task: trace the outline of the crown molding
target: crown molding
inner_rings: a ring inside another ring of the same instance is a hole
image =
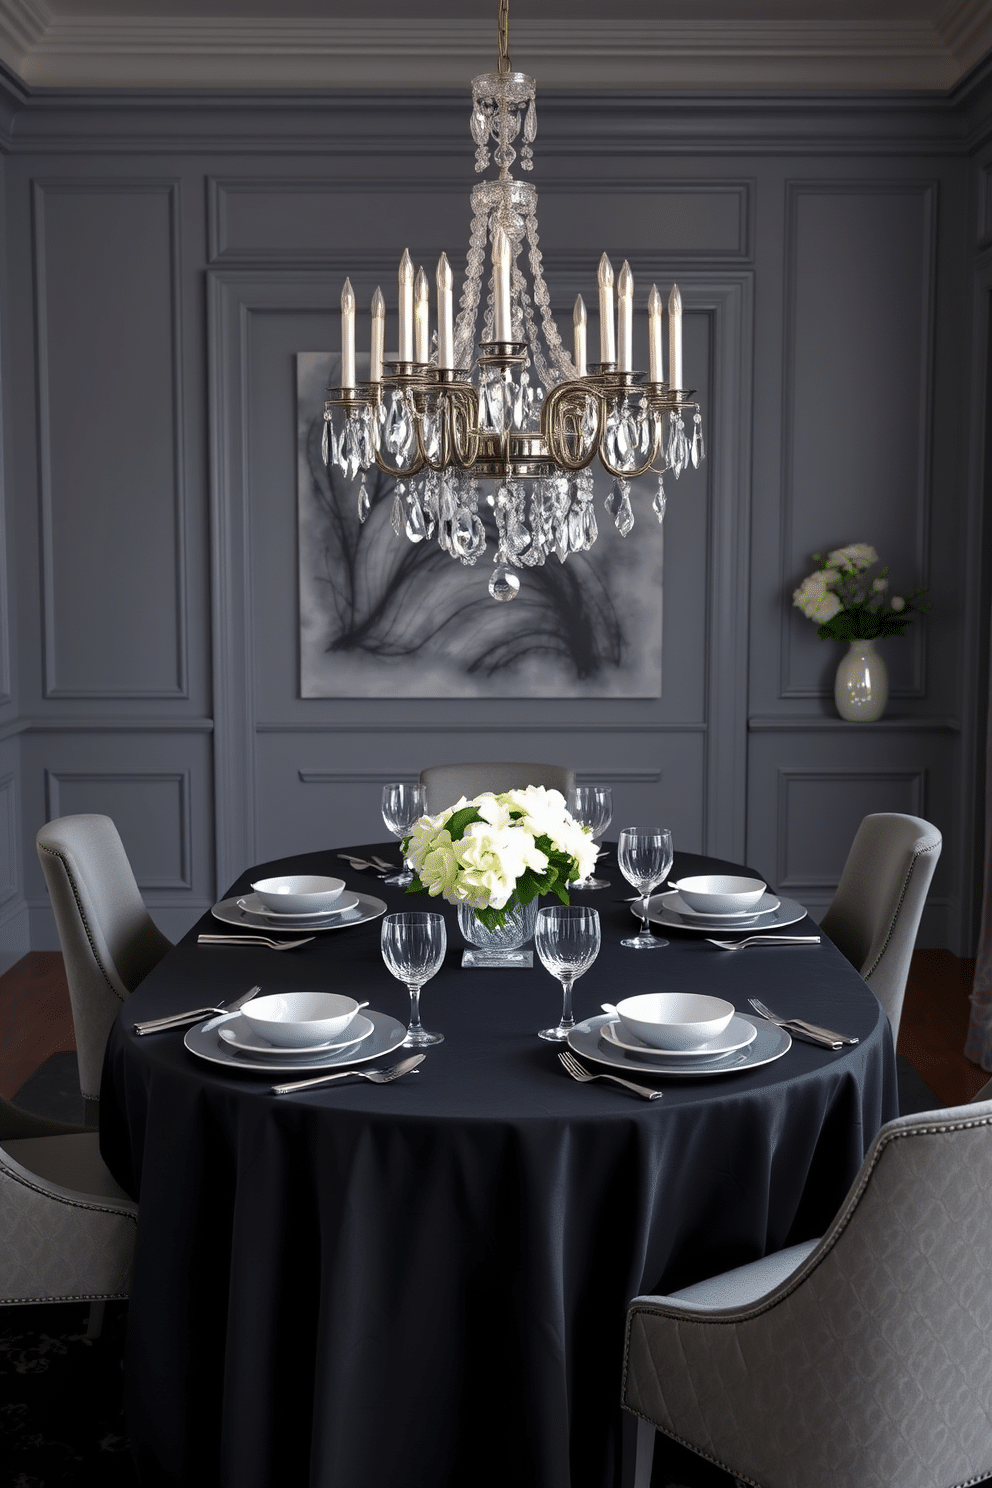
[[[334,19],[107,16],[58,16],[40,0],[0,0],[0,58],[31,88],[202,88],[463,88],[468,77],[493,65],[492,20]],[[535,74],[543,88],[813,89],[948,90],[992,47],[992,16],[987,0],[951,0],[934,19],[756,21],[657,20],[652,22],[573,19],[568,23],[521,19],[514,23],[514,62]]]

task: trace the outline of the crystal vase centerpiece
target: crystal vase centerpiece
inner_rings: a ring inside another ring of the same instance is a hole
[[[522,948],[533,938],[539,902],[535,899],[526,905],[517,905],[508,916],[505,925],[494,930],[488,930],[478,917],[474,909],[463,902],[457,906],[459,928],[470,948],[463,951],[462,966],[472,968],[533,967],[533,951]]]

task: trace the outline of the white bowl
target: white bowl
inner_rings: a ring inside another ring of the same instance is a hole
[[[731,914],[744,912],[758,905],[768,886],[762,881],[756,879],[724,875],[708,875],[685,878],[669,886],[677,889],[682,899],[689,908],[703,914]]]
[[[673,1050],[692,1049],[716,1037],[726,1029],[735,1013],[734,1005],[722,999],[704,995],[677,993],[647,993],[624,999],[616,1005],[624,1029],[631,1035],[654,1048]]]
[[[344,1031],[355,1017],[360,1005],[355,999],[338,994],[317,992],[295,992],[256,997],[242,1007],[241,1015],[257,1034],[272,1044],[288,1048],[310,1047],[331,1041]]]
[[[339,878],[310,875],[290,875],[257,881],[250,886],[266,907],[276,913],[297,914],[315,913],[332,908],[341,895],[345,887],[345,881]]]

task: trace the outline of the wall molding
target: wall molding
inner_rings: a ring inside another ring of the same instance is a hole
[[[186,769],[174,771],[98,771],[56,770],[45,768],[44,773],[44,786],[47,822],[63,815],[61,804],[61,786],[69,784],[118,784],[128,786],[171,784],[177,787],[177,820],[179,855],[179,877],[142,875],[138,886],[144,890],[192,890],[192,837],[190,771]]]
[[[833,878],[788,873],[789,793],[795,783],[871,782],[874,786],[883,781],[909,783],[912,787],[911,814],[925,818],[927,806],[927,768],[914,769],[870,768],[860,767],[848,768],[840,767],[801,769],[779,767],[777,771],[777,796],[776,883],[779,889],[807,893],[831,891],[837,887]]]
[[[9,729],[10,734],[28,732],[37,734],[54,733],[171,733],[186,734],[213,733],[214,723],[212,718],[196,717],[108,716],[102,717],[63,715],[59,716],[40,715],[19,718]],[[0,728],[0,738],[5,736]]]
[[[113,87],[343,88],[368,85],[437,87],[455,84],[492,65],[494,48],[491,18],[349,17],[186,16],[56,14],[41,0],[2,0],[0,7],[0,56],[19,78],[34,87]],[[934,17],[756,19],[633,18],[572,18],[566,29],[556,20],[521,18],[514,23],[514,58],[546,86],[607,86],[829,88],[947,89],[956,84],[992,44],[992,26],[983,0],[957,0]]]
[[[397,717],[366,722],[339,722],[328,720],[259,721],[254,726],[256,734],[353,734],[380,735],[383,731],[407,734],[465,734],[491,736],[491,725],[450,721],[417,722]],[[648,723],[630,722],[620,719],[608,723],[558,719],[547,722],[510,722],[500,725],[500,736],[519,734],[565,734],[572,736],[587,734],[706,734],[708,725],[704,722],[670,722]]]
[[[20,859],[20,846],[18,824],[18,780],[12,772],[0,777],[0,833],[5,839],[6,856],[10,871],[6,882],[0,881],[0,906],[5,905],[18,898],[21,886],[18,871]],[[1,862],[4,854],[0,854]]]
[[[962,732],[962,723],[956,719],[903,716],[885,717],[874,722],[861,722],[854,724],[837,717],[774,716],[753,716],[748,719],[748,729],[752,732],[824,732],[850,735],[852,729],[859,735],[866,732],[931,734],[942,733],[957,735]]]
[[[42,562],[43,697],[52,699],[127,700],[188,699],[188,677],[185,466],[183,424],[182,276],[181,271],[180,182],[177,178],[77,177],[38,178],[31,181],[35,294],[35,315]],[[176,629],[176,685],[162,688],[87,688],[60,685],[57,676],[57,642],[54,497],[51,455],[53,432],[49,390],[49,343],[45,214],[46,198],[59,194],[165,195],[168,202],[173,415],[172,420],[173,489],[176,568],[174,579],[174,621]]]
[[[917,420],[916,505],[914,516],[915,562],[922,584],[928,583],[930,512],[932,484],[933,369],[936,317],[937,181],[884,178],[869,180],[831,180],[793,179],[785,181],[785,297],[782,336],[782,416],[779,592],[785,597],[795,581],[791,560],[793,518],[796,506],[793,468],[795,415],[799,203],[804,196],[840,196],[917,195],[922,199],[924,240],[921,290],[923,301]],[[831,699],[832,693],[827,688],[791,684],[793,639],[796,633],[795,618],[783,599],[781,611],[779,698],[784,699]],[[892,698],[925,699],[927,655],[922,626],[910,632],[913,660],[913,681],[910,687],[892,690]]]

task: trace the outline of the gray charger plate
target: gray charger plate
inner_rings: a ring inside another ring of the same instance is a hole
[[[206,1020],[187,1031],[184,1041],[186,1048],[199,1058],[238,1071],[254,1071],[266,1073],[294,1073],[311,1070],[315,1072],[341,1067],[346,1068],[386,1056],[401,1045],[406,1035],[406,1028],[399,1021],[384,1013],[368,1010],[363,1013],[373,1024],[372,1032],[355,1050],[347,1049],[309,1055],[293,1055],[284,1059],[265,1057],[261,1059],[238,1052],[219,1037],[217,1030],[221,1024],[240,1017],[239,1013],[222,1014]]]
[[[793,1046],[789,1033],[761,1019],[756,1025],[756,1037],[746,1048],[709,1060],[691,1060],[669,1065],[656,1059],[645,1060],[636,1055],[628,1055],[603,1041],[600,1036],[600,1028],[611,1020],[610,1015],[604,1014],[582,1021],[569,1032],[567,1042],[574,1052],[586,1059],[617,1072],[636,1072],[655,1076],[659,1075],[704,1078],[749,1070],[779,1059]]]
[[[783,897],[775,911],[750,917],[716,917],[704,921],[681,915],[671,910],[664,904],[665,894],[652,896],[649,907],[649,918],[651,922],[665,928],[686,930],[705,935],[719,934],[724,935],[731,931],[745,934],[755,931],[765,932],[794,924],[808,916],[805,907],[796,901]]]
[[[359,894],[357,904],[351,909],[344,912],[332,913],[325,918],[316,919],[308,917],[293,924],[282,924],[276,919],[267,915],[256,914],[240,908],[238,902],[243,895],[229,898],[213,906],[211,913],[219,921],[242,928],[260,929],[270,934],[280,929],[297,934],[303,931],[310,932],[339,929],[365,923],[383,915],[389,906],[383,901],[375,897]]]

